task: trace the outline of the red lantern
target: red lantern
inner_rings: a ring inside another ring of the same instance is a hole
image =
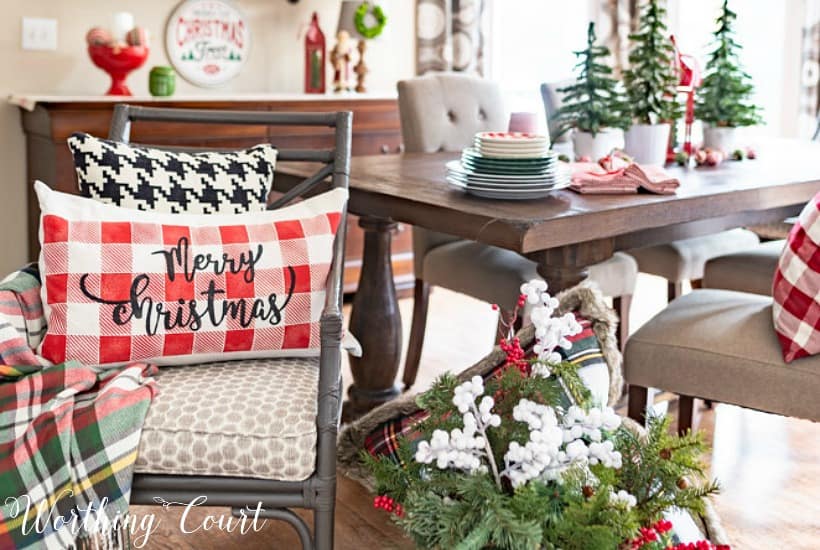
[[[305,93],[325,93],[325,57],[326,53],[325,44],[325,37],[319,26],[318,15],[314,11],[311,22],[305,37],[305,72],[304,89]]]

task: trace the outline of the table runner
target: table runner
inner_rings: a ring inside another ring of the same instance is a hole
[[[33,266],[12,275],[0,284],[0,548],[63,548],[120,547],[127,544],[127,515],[133,468],[144,418],[156,390],[155,367],[143,364],[134,364],[118,369],[100,371],[72,361],[50,367],[33,353],[31,344],[43,335],[42,307],[39,301],[39,275]]]

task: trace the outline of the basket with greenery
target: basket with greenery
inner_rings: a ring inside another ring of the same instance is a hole
[[[506,367],[485,381],[479,375],[461,384],[447,373],[417,399],[428,415],[416,427],[415,435],[400,439],[398,459],[362,455],[375,480],[375,507],[389,511],[419,548],[462,549],[500,548],[584,550],[627,548],[687,548],[674,545],[665,513],[675,508],[699,514],[705,510],[704,498],[718,490],[717,484],[706,479],[699,458],[705,447],[699,435],[672,436],[667,419],[652,416],[645,431],[623,420],[611,408],[595,403],[573,364],[562,361],[555,349],[569,346],[569,339],[582,329],[572,313],[554,317],[558,302],[548,294],[543,280],[523,285],[519,304],[529,303],[537,339],[530,358],[515,339],[501,340],[507,355]],[[706,541],[696,548],[717,549]]]

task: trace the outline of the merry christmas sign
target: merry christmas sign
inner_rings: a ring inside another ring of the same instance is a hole
[[[250,50],[250,30],[242,14],[233,2],[224,0],[186,0],[177,6],[168,21],[166,28],[166,48],[169,60],[182,77],[197,86],[210,87],[222,84],[236,77],[242,69]]]

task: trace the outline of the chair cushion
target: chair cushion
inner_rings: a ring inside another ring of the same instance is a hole
[[[284,358],[280,359],[234,361],[193,366],[161,368],[158,378],[159,392],[148,412],[141,437],[136,467],[137,473],[247,477],[287,481],[299,481],[308,478],[315,469],[318,366],[318,358]]]
[[[791,232],[778,262],[773,281],[773,315],[774,325],[781,344],[784,359],[789,362],[799,358],[814,355],[820,355],[820,191],[808,202]]]
[[[704,270],[703,287],[740,291],[770,296],[774,274],[785,241],[780,240],[762,243],[752,248],[712,259],[707,262]]]
[[[538,277],[536,263],[512,251],[471,241],[458,241],[437,247],[426,255],[423,268],[424,278],[428,283],[466,294],[490,303],[495,303],[506,309],[510,309],[515,305],[521,284]],[[590,268],[590,280],[597,283],[605,296],[617,296],[633,294],[637,273],[637,264],[628,254],[616,253],[613,257]]]
[[[661,276],[672,282],[702,279],[704,272],[704,267],[707,261],[714,258],[752,247],[759,243],[759,238],[753,232],[743,229],[735,229],[716,234],[680,240],[666,244],[635,249],[628,252],[637,260],[640,272]]]
[[[820,357],[812,357],[788,365],[784,363],[772,324],[772,299],[763,296],[724,290],[703,289],[695,291],[675,301],[632,335],[627,342],[624,361],[626,382],[639,385],[785,415],[820,420],[820,402],[815,397],[820,394]]]

